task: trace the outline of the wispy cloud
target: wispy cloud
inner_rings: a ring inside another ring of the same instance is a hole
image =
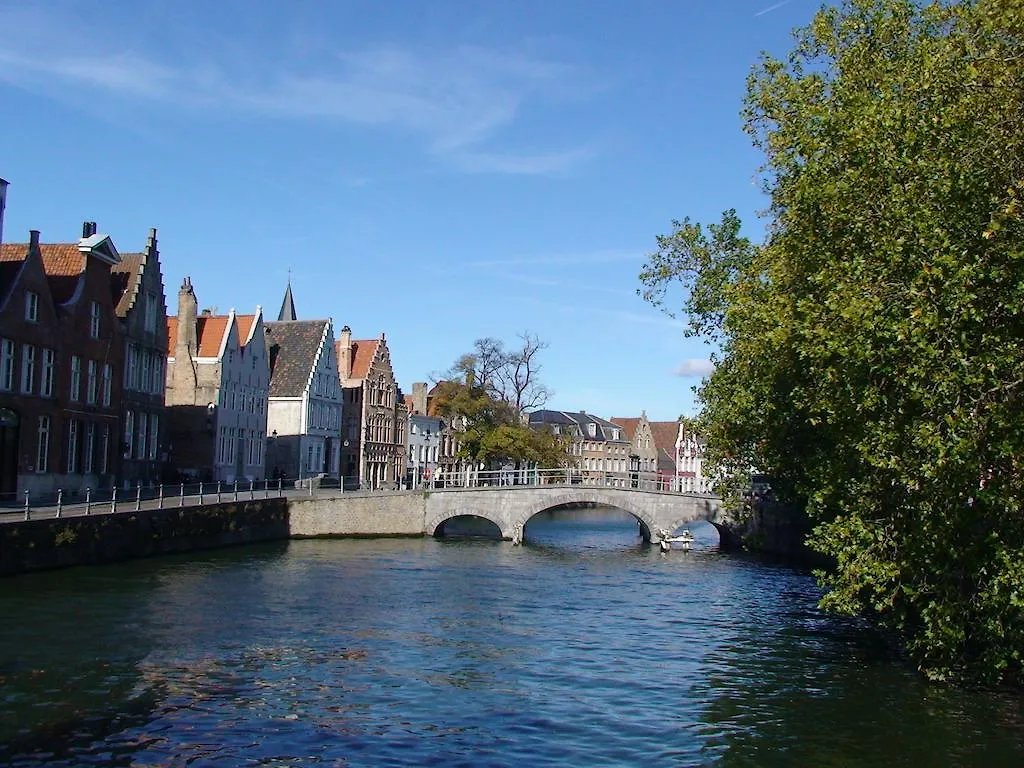
[[[788,4],[792,0],[782,0],[779,2],[777,2],[753,14],[754,18],[762,16],[780,8]]]
[[[83,30],[83,21],[44,11],[40,5],[0,9],[0,27],[10,32],[0,42],[0,81],[53,96],[82,99],[84,89],[95,97],[152,103],[219,116],[262,115],[284,120],[319,120],[395,130],[421,138],[427,153],[465,172],[544,175],[561,173],[591,158],[595,149],[584,140],[577,146],[518,152],[508,137],[523,116],[524,106],[536,100],[557,101],[560,95],[575,91],[583,79],[576,67],[552,58],[516,50],[498,50],[466,45],[443,50],[373,44],[354,51],[311,46],[314,52],[291,56],[286,46],[270,55],[253,41],[249,50],[205,45],[175,39],[160,49],[164,58],[152,54],[116,48],[116,34],[98,26]],[[43,29],[53,43],[42,57],[32,43]],[[80,44],[82,38],[93,42],[86,50]]]
[[[673,374],[685,378],[694,378],[703,377],[709,375],[714,371],[715,367],[714,363],[708,359],[698,358],[690,358],[685,360],[673,370]]]

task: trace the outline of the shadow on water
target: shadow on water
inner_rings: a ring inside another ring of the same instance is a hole
[[[161,640],[154,624],[153,595],[168,585],[177,585],[183,577],[215,578],[218,572],[234,570],[241,564],[259,570],[284,557],[288,542],[263,544],[104,565],[17,575],[0,580],[0,729],[0,764],[11,764],[19,755],[46,756],[52,764],[79,764],[74,756],[95,742],[106,741],[124,730],[144,728],[164,707],[168,692],[164,681],[147,673],[146,659]],[[123,759],[112,748],[110,764],[130,764],[138,743],[125,746]]]

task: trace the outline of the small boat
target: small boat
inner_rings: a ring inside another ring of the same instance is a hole
[[[683,551],[689,551],[694,539],[693,535],[688,529],[684,529],[681,533],[675,536],[670,536],[666,530],[659,530],[659,545],[663,553],[671,550],[673,544],[680,544]]]

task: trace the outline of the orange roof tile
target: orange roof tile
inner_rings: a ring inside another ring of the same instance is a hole
[[[61,243],[59,244],[40,244],[39,249],[47,276],[64,277],[79,275],[84,270],[86,254],[78,250],[78,243]],[[21,261],[26,257],[29,246],[26,242],[15,244],[5,244],[0,247],[0,261]]]
[[[245,343],[248,338],[256,319],[256,314],[251,315],[236,315],[236,319],[238,326],[238,333],[240,345]]]
[[[177,316],[168,316],[166,320],[168,345],[170,354],[173,354],[177,338]]]
[[[373,339],[369,340],[357,340],[352,342],[353,349],[351,378],[365,378],[369,371],[370,367],[380,343],[380,339]]]
[[[218,357],[223,339],[228,325],[229,316],[221,315],[219,316],[200,316],[197,320],[198,357]]]

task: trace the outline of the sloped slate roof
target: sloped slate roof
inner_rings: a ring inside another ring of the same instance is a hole
[[[280,311],[279,312],[278,321],[297,321],[297,316],[294,304],[292,289],[289,280]]]
[[[269,397],[300,397],[305,389],[313,370],[328,321],[323,319],[314,321],[277,321],[264,323],[268,331],[267,342],[270,352],[271,377]]]

